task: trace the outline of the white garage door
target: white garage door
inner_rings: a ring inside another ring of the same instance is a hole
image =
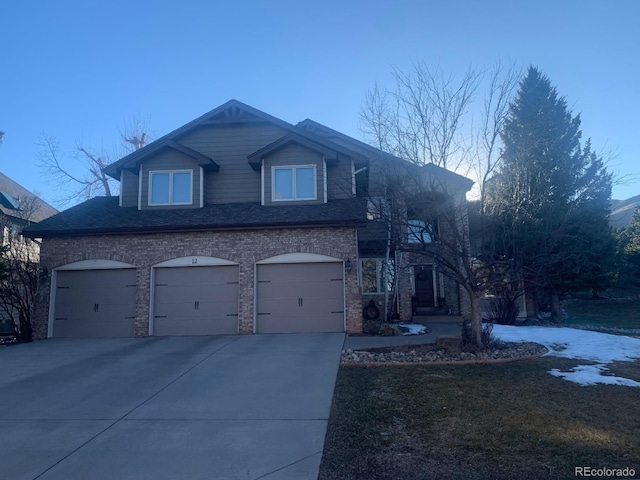
[[[341,332],[345,330],[344,321],[344,279],[342,263],[306,263],[257,265],[257,333],[297,333],[320,332]]]
[[[53,333],[53,337],[130,337],[134,335],[135,302],[136,292],[136,269],[113,269],[99,270],[58,271],[56,280]]]
[[[163,267],[155,269],[153,334],[158,336],[171,335],[195,335],[238,334],[238,266],[226,266]]]

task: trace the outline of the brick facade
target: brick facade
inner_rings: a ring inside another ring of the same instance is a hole
[[[343,260],[350,259],[355,266],[358,258],[356,228],[292,228],[248,231],[177,233],[72,237],[54,237],[44,239],[41,250],[41,282],[33,322],[34,338],[41,339],[47,337],[52,272],[57,267],[84,260],[110,260],[136,265],[137,283],[135,325],[135,336],[147,336],[149,331],[150,291],[151,267],[167,260],[191,256],[203,256],[220,258],[239,263],[239,333],[250,334],[254,332],[254,275],[256,262],[278,255],[290,253],[309,253],[329,256]],[[350,273],[345,273],[346,330],[350,333],[362,333],[362,298],[355,267]]]

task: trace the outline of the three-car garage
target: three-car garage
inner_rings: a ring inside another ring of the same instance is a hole
[[[254,285],[242,285],[240,281],[240,265],[231,261],[208,257],[188,257],[171,260],[154,265],[148,270],[150,277],[148,295],[141,295],[135,266],[113,261],[82,261],[56,269],[52,289],[52,311],[49,318],[49,337],[130,337],[135,336],[136,302],[148,297],[149,335],[161,336],[239,334],[240,294],[242,288],[253,287],[253,309],[244,304],[243,311],[253,313],[253,333],[286,333],[345,332],[344,266],[341,260],[321,255],[307,254],[286,254],[260,261],[251,266],[253,273],[246,281]]]

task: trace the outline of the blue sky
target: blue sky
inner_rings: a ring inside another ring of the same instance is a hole
[[[366,90],[375,83],[392,88],[392,68],[408,69],[415,58],[459,75],[471,65],[488,68],[497,61],[537,65],[551,80],[576,114],[581,112],[583,137],[591,137],[596,151],[618,150],[611,167],[621,175],[640,173],[637,113],[640,109],[640,28],[640,0],[441,1],[437,0],[409,1],[279,1],[162,1],[111,0],[107,2],[24,0],[4,3],[0,17],[2,68],[0,76],[0,130],[7,132],[0,148],[0,170],[29,189],[39,191],[46,200],[55,201],[58,192],[37,166],[38,142],[42,132],[58,138],[64,150],[73,153],[77,141],[96,150],[116,151],[120,133],[133,117],[145,119],[155,139],[234,97],[291,123],[310,118],[359,139],[358,116]],[[626,198],[640,193],[640,178],[614,189],[614,198]]]

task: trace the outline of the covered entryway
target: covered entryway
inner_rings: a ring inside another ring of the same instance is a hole
[[[345,332],[344,293],[344,268],[342,262],[328,257],[306,254],[292,254],[275,257],[273,262],[298,259],[299,263],[266,263],[257,265],[257,296],[256,333],[300,333],[323,332]],[[312,260],[324,260],[319,262],[304,262],[305,259]]]
[[[157,336],[178,335],[203,335],[238,334],[238,265],[216,265],[211,259],[208,263],[201,258],[188,266],[180,266],[180,260],[173,263],[179,266],[166,266],[154,269],[154,296],[152,334]]]
[[[115,269],[92,269],[80,270],[62,269],[56,272],[56,279],[54,289],[55,300],[53,314],[53,323],[50,319],[50,336],[58,337],[132,337],[134,333],[136,286],[136,270],[132,268],[119,268]]]

